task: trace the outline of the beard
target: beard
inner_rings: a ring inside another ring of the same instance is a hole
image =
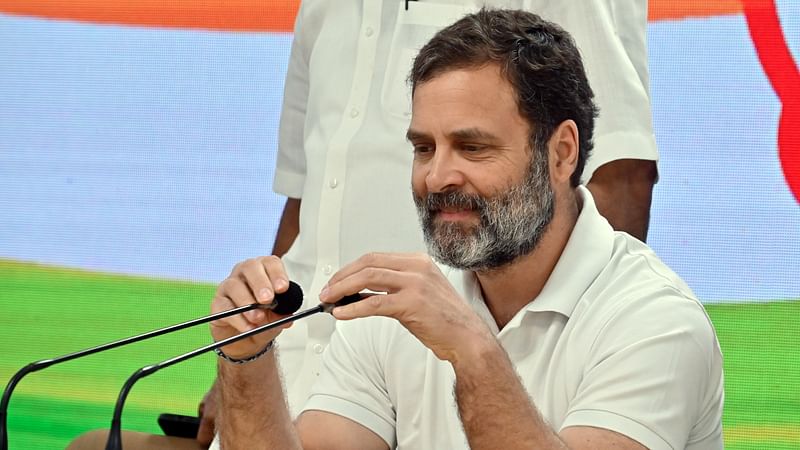
[[[424,198],[413,195],[429,254],[436,260],[454,268],[476,271],[487,271],[502,268],[518,258],[535,250],[552,219],[554,212],[554,194],[550,184],[548,162],[545,151],[533,156],[525,177],[521,183],[491,197],[487,197],[455,191],[429,194]],[[476,211],[479,216],[479,223],[473,226],[435,220],[442,208],[453,208]]]

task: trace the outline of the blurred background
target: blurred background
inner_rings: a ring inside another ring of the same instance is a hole
[[[191,1],[88,0],[80,2],[0,0],[0,388],[27,362],[55,356],[206,314],[213,290],[238,260],[270,252],[284,199],[271,192],[281,99],[297,0]],[[654,123],[660,154],[648,244],[692,286],[713,319],[725,355],[726,399],[724,422],[726,449],[800,448],[800,123],[800,9],[796,0],[650,1],[649,54]],[[109,426],[116,396],[124,380],[136,369],[211,342],[206,327],[201,327],[54,367],[25,378],[16,390],[9,409],[10,449],[60,448],[86,430]],[[123,415],[123,428],[159,433],[155,418],[162,412],[193,414],[214,376],[214,356],[205,356],[167,369],[135,385]]]

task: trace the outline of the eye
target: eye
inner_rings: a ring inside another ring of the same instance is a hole
[[[432,153],[434,148],[430,145],[426,144],[414,144],[413,147],[413,151],[415,155],[415,156],[420,157],[428,155]]]
[[[488,148],[484,145],[474,144],[464,144],[463,146],[462,144],[462,149],[466,152],[470,153],[474,153],[479,152]]]

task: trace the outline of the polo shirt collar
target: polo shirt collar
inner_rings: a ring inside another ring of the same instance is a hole
[[[608,222],[598,212],[591,193],[583,186],[577,186],[577,193],[582,205],[577,221],[563,252],[541,292],[536,298],[522,309],[526,312],[535,312],[552,311],[570,317],[579,300],[610,260],[613,248],[614,232]],[[477,313],[487,321],[497,333],[496,325],[484,302],[478,280],[473,272],[463,271],[461,288],[468,302],[472,304]],[[521,310],[504,328],[512,328],[518,325],[524,315]]]
[[[588,189],[581,185],[577,187],[577,193],[582,202],[582,207],[574,228],[558,262],[539,295],[524,308],[528,311],[534,312],[543,311],[555,311],[569,318],[581,297],[608,263],[613,250],[614,232],[607,220],[599,214],[592,196]]]

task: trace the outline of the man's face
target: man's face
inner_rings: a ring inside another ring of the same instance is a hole
[[[408,136],[414,147],[414,162],[412,174],[412,189],[429,251],[434,258],[453,267],[474,270],[487,270],[499,268],[534,249],[552,218],[554,207],[553,192],[549,182],[547,152],[539,149],[528,150],[530,127],[518,110],[512,86],[501,75],[497,66],[489,65],[482,68],[449,71],[417,86],[413,100],[413,114]]]

